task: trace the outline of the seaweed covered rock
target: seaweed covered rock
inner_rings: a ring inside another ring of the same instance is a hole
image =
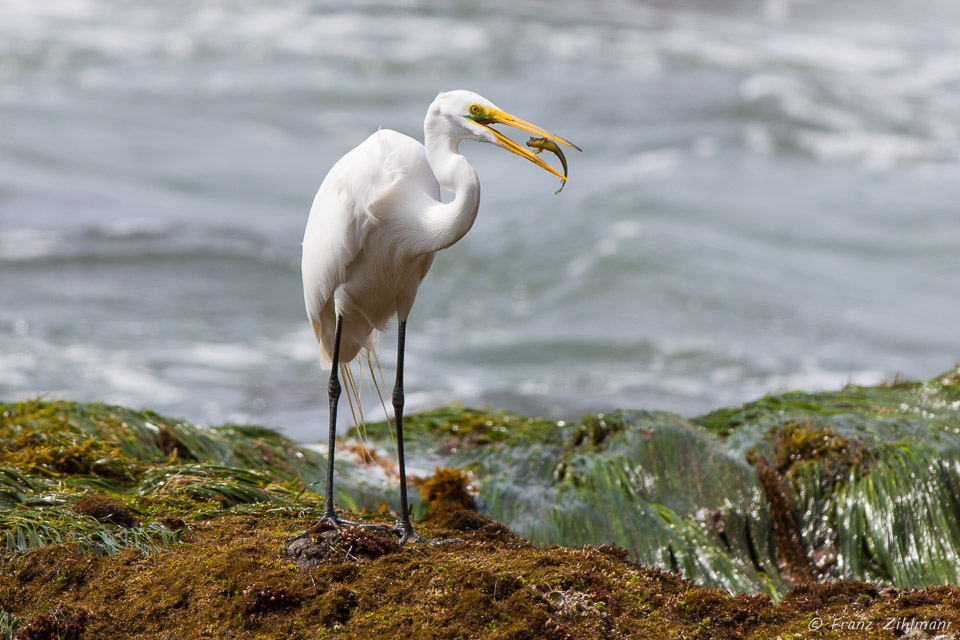
[[[616,411],[588,417],[580,424],[539,421],[502,413],[486,413],[485,420],[470,411],[471,423],[500,436],[480,442],[473,435],[479,427],[457,428],[458,421],[447,408],[438,416],[411,416],[405,429],[419,446],[442,441],[431,453],[438,454],[446,447],[458,450],[449,460],[451,465],[472,471],[479,510],[537,545],[616,545],[628,551],[632,560],[679,572],[700,583],[736,591],[779,593],[791,584],[779,573],[775,551],[769,543],[770,519],[764,492],[755,470],[743,456],[726,451],[715,436],[676,415],[663,412]],[[376,426],[367,428],[374,441],[383,430]],[[454,443],[461,431],[471,434]]]
[[[405,426],[413,449],[430,456],[445,456],[445,464],[472,472],[478,509],[538,545],[616,544],[641,563],[678,571],[701,584],[737,591],[783,594],[798,583],[825,578],[868,580],[908,588],[960,583],[960,507],[960,369],[924,382],[896,380],[873,387],[849,385],[835,392],[784,392],[687,420],[666,412],[623,410],[590,415],[578,422],[553,422],[509,414],[448,407],[409,417]],[[374,444],[388,442],[386,424],[368,426]]]
[[[207,430],[154,414],[103,405],[34,400],[0,405],[0,635],[44,634],[60,613],[74,617],[81,637],[278,637],[411,638],[807,637],[812,619],[841,625],[844,637],[899,637],[909,633],[954,633],[960,623],[960,591],[947,585],[957,583],[960,444],[960,374],[953,372],[924,383],[904,382],[813,394],[784,393],[689,420],[665,412],[613,411],[569,423],[452,407],[409,417],[410,452],[448,468],[412,506],[418,518],[434,511],[417,529],[429,538],[461,537],[465,542],[439,547],[399,546],[392,534],[368,529],[313,531],[303,540],[303,557],[290,556],[287,541],[322,515],[324,456],[260,427],[226,425]],[[391,528],[387,503],[397,491],[345,464],[337,500],[354,512],[346,517]],[[386,425],[368,425],[371,446],[389,442]],[[895,632],[868,633],[865,620],[881,625],[890,618],[902,626]],[[912,619],[925,623],[923,629],[902,627]],[[476,513],[461,498],[476,498]]]
[[[115,640],[123,638],[215,638],[249,640],[268,638],[423,639],[473,638],[494,640],[504,638],[603,640],[614,637],[670,639],[701,638],[808,637],[813,619],[854,624],[858,621],[917,620],[941,629],[960,628],[960,587],[941,587],[931,591],[886,590],[863,582],[815,582],[799,587],[778,603],[763,595],[732,595],[721,589],[700,587],[672,573],[630,562],[610,549],[505,543],[489,536],[491,520],[464,516],[419,525],[425,535],[439,539],[457,522],[463,543],[433,547],[416,545],[332,558],[313,567],[297,567],[284,553],[280,542],[304,525],[295,513],[277,513],[266,503],[258,512],[194,521],[192,535],[175,546],[146,555],[131,549],[114,555],[84,556],[68,545],[37,549],[9,557],[0,572],[0,638],[7,629],[16,637]],[[902,633],[852,630],[839,638],[896,638]],[[83,579],[56,580],[57,575],[78,575]],[[389,525],[389,519],[371,519],[374,524]]]

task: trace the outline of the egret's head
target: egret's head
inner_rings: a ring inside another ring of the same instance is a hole
[[[530,150],[512,140],[491,126],[501,124],[526,131],[578,150],[580,148],[566,140],[538,126],[509,114],[503,111],[487,99],[473,92],[464,90],[441,92],[428,110],[426,127],[437,123],[459,139],[469,139],[498,145],[530,161],[564,180],[567,179]]]

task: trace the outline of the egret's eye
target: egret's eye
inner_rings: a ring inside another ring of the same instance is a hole
[[[481,109],[480,105],[474,103],[469,106],[469,112],[473,115],[479,115],[481,111]]]

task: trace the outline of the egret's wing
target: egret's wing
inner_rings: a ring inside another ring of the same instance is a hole
[[[422,144],[409,137],[390,130],[380,130],[342,157],[330,171],[316,194],[310,213],[303,242],[302,269],[306,310],[316,336],[322,347],[322,355],[329,363],[333,349],[336,315],[333,293],[345,282],[350,267],[361,254],[371,230],[395,209],[398,201],[403,200],[403,192],[412,187],[423,193],[425,187],[438,193],[439,188],[426,160]]]

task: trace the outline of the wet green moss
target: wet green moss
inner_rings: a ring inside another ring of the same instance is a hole
[[[403,417],[405,438],[421,451],[454,452],[465,448],[476,449],[497,445],[505,446],[535,442],[559,442],[569,434],[569,427],[563,422],[559,423],[502,411],[487,411],[457,406],[447,406]],[[366,425],[367,436],[378,442],[388,442],[390,427],[385,421]]]
[[[775,451],[772,462],[780,474],[791,476],[797,473],[801,469],[812,464],[821,465],[831,477],[838,478],[845,476],[850,469],[865,464],[865,448],[863,443],[835,432],[831,427],[808,420],[806,421],[791,421],[778,428],[771,429],[769,436],[775,447]]]
[[[617,411],[609,414],[601,413],[586,416],[581,423],[574,428],[571,445],[578,446],[588,443],[598,447],[609,437],[627,428],[628,424],[621,412]]]
[[[325,458],[264,428],[227,425],[207,430],[147,411],[136,411],[114,406],[34,399],[16,403],[0,403],[0,548],[6,555],[52,544],[71,544],[83,552],[113,555],[128,547],[151,551],[171,546],[189,530],[189,522],[257,510],[266,503],[276,510],[307,515],[319,511],[323,500],[308,488],[325,475]],[[348,481],[341,483],[338,494],[339,504],[355,505],[357,497],[382,498],[384,492],[368,491]]]
[[[960,476],[960,396],[957,392],[957,371],[923,382],[897,380],[874,387],[847,387],[836,393],[790,394],[707,415],[700,422],[734,416],[735,429],[728,431],[723,444],[735,451],[745,451],[763,483],[771,513],[781,571],[795,581],[803,581],[808,566],[815,577],[862,579],[913,587],[957,582],[960,578],[954,559],[960,551],[960,507],[956,498]],[[802,406],[791,401],[803,396]]]
[[[899,378],[873,386],[846,385],[840,392],[787,392],[766,396],[738,407],[722,408],[692,419],[694,423],[718,435],[728,435],[741,426],[766,420],[801,419],[816,419],[845,414],[855,414],[863,418],[890,418],[927,420],[942,426],[954,426],[960,414],[960,373],[954,369],[926,382],[903,380]]]
[[[112,556],[90,556],[56,545],[9,558],[0,571],[0,609],[22,621],[35,621],[33,629],[63,613],[82,623],[76,638],[318,638],[605,638],[621,636],[640,638],[699,638],[806,637],[812,613],[823,618],[884,620],[891,615],[960,624],[960,588],[943,588],[932,594],[881,590],[867,583],[811,584],[775,605],[767,596],[732,596],[723,590],[699,588],[675,575],[637,565],[595,548],[535,547],[528,544],[510,545],[478,535],[491,524],[458,526],[450,519],[419,526],[430,537],[464,536],[466,542],[437,548],[412,545],[393,554],[355,554],[305,570],[292,565],[282,550],[282,540],[303,528],[302,518],[273,514],[267,506],[256,516],[230,516],[194,523],[192,536],[172,548],[147,555],[129,549]],[[842,637],[895,637],[881,634],[851,633]]]
[[[452,407],[410,417],[411,451],[443,455],[453,468],[435,483],[418,509],[424,514],[431,500],[476,495],[478,509],[512,526],[449,505],[417,527],[430,538],[463,537],[467,542],[435,549],[415,545],[401,549],[365,534],[347,533],[339,556],[316,567],[300,568],[281,549],[283,540],[307,528],[321,513],[324,457],[263,428],[227,425],[206,430],[156,414],[103,405],[34,400],[0,405],[0,633],[33,620],[40,626],[68,610],[84,622],[81,638],[144,637],[314,638],[319,637],[528,638],[686,637],[806,637],[811,616],[942,619],[957,625],[958,590],[949,587],[907,592],[883,584],[919,586],[958,582],[953,551],[960,549],[958,485],[960,381],[955,371],[925,383],[893,382],[883,387],[847,388],[833,394],[784,394],[691,421],[663,412],[615,411],[568,424]],[[339,504],[376,510],[396,492],[363,485],[340,466]],[[776,522],[791,513],[799,556],[785,562]],[[806,562],[813,577],[864,578],[878,582],[805,582],[789,570]],[[673,568],[723,590],[699,587],[665,570]],[[385,425],[370,425],[371,440],[389,442]],[[778,604],[765,595],[728,596],[727,591],[759,591],[785,598]],[[722,414],[723,430],[703,428]],[[854,631],[843,637],[894,637]],[[386,516],[353,515],[390,525]],[[783,504],[769,496],[778,481]],[[132,519],[116,519],[125,508]]]

